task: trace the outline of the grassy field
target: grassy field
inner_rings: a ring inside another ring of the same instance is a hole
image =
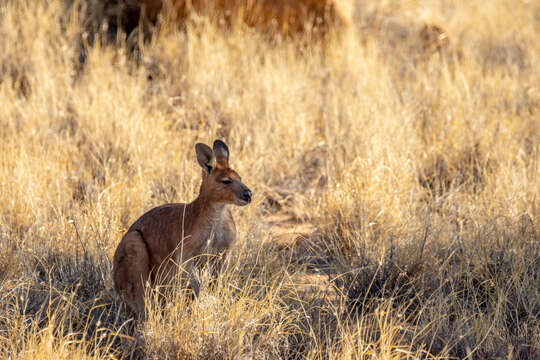
[[[96,25],[98,10],[67,6],[63,0],[13,0],[0,2],[0,356],[4,359],[460,359],[540,359],[540,3],[533,1],[358,1],[352,31],[314,45],[303,40],[271,41],[251,29],[224,30],[199,17],[182,27],[164,26],[157,29],[133,52],[119,26]],[[134,325],[112,288],[111,257],[125,230],[145,211],[162,203],[191,201],[196,197],[201,177],[194,150],[195,142],[211,143],[215,138],[225,139],[231,150],[231,163],[254,193],[254,204],[233,210],[240,236],[215,282],[208,267],[200,268],[201,295],[192,301],[179,286],[163,304],[149,292],[149,319]],[[435,24],[445,31],[444,42],[430,42],[424,30]]]

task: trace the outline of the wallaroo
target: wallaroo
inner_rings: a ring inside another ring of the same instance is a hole
[[[139,316],[144,314],[145,306],[144,301],[145,287],[170,282],[179,268],[187,270],[191,274],[190,286],[197,295],[200,285],[193,275],[194,259],[206,253],[223,254],[236,239],[236,228],[228,206],[232,204],[244,207],[252,201],[252,192],[243,184],[239,175],[229,167],[229,149],[223,141],[215,140],[213,148],[198,142],[195,147],[197,160],[202,168],[202,182],[198,197],[191,203],[178,203],[161,205],[148,211],[132,224],[123,237],[114,255],[113,264],[113,276],[115,288],[127,305]]]

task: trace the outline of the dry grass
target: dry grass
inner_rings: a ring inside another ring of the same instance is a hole
[[[0,3],[0,239],[0,359],[178,358],[183,359],[409,359],[414,358],[527,359],[540,358],[540,7],[537,2],[499,0],[487,2],[408,1],[358,2],[354,32],[346,38],[319,45],[268,41],[254,31],[242,29],[225,34],[200,18],[181,29],[161,27],[139,48],[135,62],[122,41],[108,43],[112,30],[106,26],[82,36],[95,25],[95,12],[67,10],[63,1],[23,0]],[[144,211],[160,203],[194,199],[200,179],[193,148],[196,141],[209,142],[219,136],[231,147],[231,161],[255,195],[254,205],[234,210],[240,237],[217,280],[206,266],[199,270],[203,286],[199,298],[192,300],[178,287],[167,293],[166,306],[150,292],[151,313],[146,322],[134,325],[111,288],[111,256],[125,229]],[[425,45],[426,25],[444,29],[444,42]],[[290,229],[311,229],[282,240]]]

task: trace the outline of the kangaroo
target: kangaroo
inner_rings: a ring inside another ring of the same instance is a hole
[[[127,305],[140,317],[145,312],[144,296],[146,284],[153,285],[170,282],[179,267],[191,272],[190,286],[197,296],[200,286],[192,274],[194,258],[208,252],[224,254],[236,238],[236,228],[229,208],[230,204],[245,206],[252,201],[252,192],[243,184],[239,175],[229,167],[229,149],[223,141],[217,139],[213,145],[213,149],[202,143],[197,143],[195,147],[197,160],[202,169],[202,182],[198,197],[191,203],[178,203],[161,205],[148,211],[132,224],[123,237],[115,252],[113,262],[113,276],[115,289]]]

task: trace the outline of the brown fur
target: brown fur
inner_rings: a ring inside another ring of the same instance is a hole
[[[426,53],[430,54],[435,52],[439,52],[448,47],[450,43],[449,37],[447,33],[444,29],[437,25],[429,24],[424,24],[422,28],[419,33],[419,37],[422,46],[422,50]]]
[[[115,253],[113,263],[113,276],[115,288],[127,305],[140,316],[144,311],[144,300],[145,284],[154,285],[168,283],[180,267],[188,271],[192,270],[194,258],[206,253],[223,254],[236,239],[236,228],[228,204],[245,205],[251,201],[251,192],[245,186],[236,172],[228,166],[228,148],[225,153],[218,148],[215,142],[213,153],[210,157],[201,159],[197,148],[197,157],[204,171],[199,196],[191,203],[166,204],[150,210],[134,222],[123,237]],[[194,291],[198,294],[198,283],[192,278],[191,285]],[[224,185],[223,180],[232,182]],[[213,152],[209,147],[206,151]]]
[[[266,32],[276,32],[288,35],[306,31],[306,23],[313,22],[322,33],[331,25],[347,26],[351,24],[353,12],[353,0],[137,0],[146,8],[146,13],[151,20],[155,20],[159,12],[163,9],[167,17],[175,19],[187,17],[192,11],[200,15],[212,15],[223,18],[240,17],[247,25],[258,28]]]

